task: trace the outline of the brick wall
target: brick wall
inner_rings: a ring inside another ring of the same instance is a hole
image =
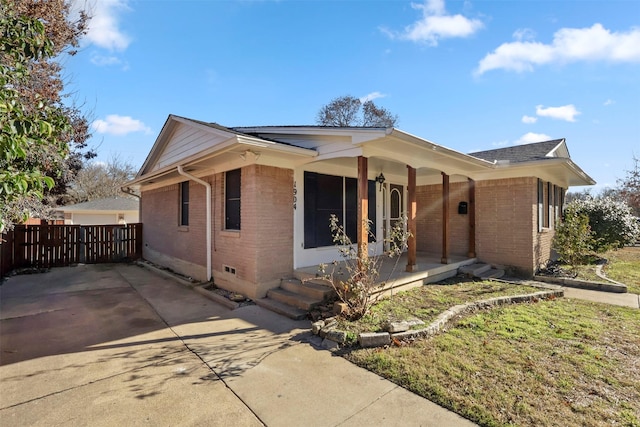
[[[241,169],[241,231],[225,230],[224,182],[225,174],[221,173],[201,178],[212,185],[212,212],[213,218],[212,267],[215,284],[242,293],[253,298],[263,296],[269,288],[279,285],[280,278],[291,275],[293,267],[293,171],[266,166],[252,165]],[[206,280],[206,214],[205,187],[195,182],[190,182],[189,227],[179,227],[179,185],[174,185],[143,192],[142,198],[144,230],[143,246],[147,249],[144,253],[145,258],[183,274],[202,280]]]
[[[257,224],[257,231],[256,235],[258,239],[257,252],[257,281],[267,282],[290,276],[293,270],[293,171],[285,169],[263,166],[256,166],[255,171],[255,178],[252,183],[257,190],[252,192],[248,187],[248,193],[255,195],[255,217]]]
[[[190,182],[189,227],[179,227],[179,188],[177,184],[153,190],[143,191],[141,202],[141,220],[144,224],[143,233],[143,255],[145,259],[164,265],[182,274],[205,281],[206,270],[202,267],[206,264],[206,243],[203,237],[205,226],[205,187],[194,182]],[[171,265],[165,265],[172,259]]]
[[[537,178],[521,178],[481,181],[476,182],[476,242],[477,256],[481,261],[506,267],[514,273],[526,275],[531,275],[534,269],[533,248],[533,243],[538,234],[537,225]],[[541,253],[547,250],[540,246]]]
[[[224,201],[216,202],[215,215],[216,240],[213,261],[216,282],[222,287],[232,289],[254,298],[264,296],[269,288],[277,287],[282,277],[290,276],[293,270],[293,171],[263,165],[252,165],[241,169],[241,231],[224,231]],[[224,194],[224,174],[218,174],[216,178],[216,194]],[[225,266],[235,269],[235,274],[225,271]]]
[[[440,255],[442,254],[442,185],[429,185],[416,187],[417,215],[417,250]],[[450,215],[449,224],[450,248],[450,255],[457,255],[466,256],[469,249],[469,215],[458,215],[458,204],[462,201],[469,202],[468,191],[469,186],[467,182],[450,183],[449,211]]]

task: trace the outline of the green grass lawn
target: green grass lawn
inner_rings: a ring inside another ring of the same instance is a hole
[[[602,257],[607,260],[607,264],[604,265],[603,272],[605,276],[616,281],[626,284],[630,293],[640,294],[640,247],[626,247],[621,249],[607,252]],[[577,266],[577,278],[587,280],[601,282],[606,281],[596,275],[597,264],[594,263]],[[570,271],[571,267],[566,264],[561,264],[561,268],[566,271]]]
[[[615,425],[640,427],[640,310],[562,298],[547,301],[498,307],[477,312],[461,319],[446,332],[430,339],[421,339],[408,344],[375,349],[346,348],[343,354],[347,359],[484,426],[606,426]],[[379,330],[384,321],[418,318],[428,324],[443,311],[456,304],[490,298],[496,296],[529,293],[540,289],[503,283],[463,281],[444,285],[429,285],[396,295],[391,299],[380,301],[367,316],[355,322],[342,321],[340,327],[352,333]],[[629,292],[640,293],[640,248],[627,248],[607,254],[606,276],[628,285]]]
[[[630,293],[640,294],[640,247],[629,247],[614,251],[610,251],[605,256],[608,262],[604,269],[606,276],[612,279],[620,282],[626,284]]]
[[[454,305],[487,299],[500,296],[528,294],[542,290],[534,287],[493,281],[475,281],[456,279],[451,279],[440,284],[418,287],[408,291],[402,292],[379,301],[367,314],[357,321],[338,320],[338,329],[348,331],[354,342],[358,332],[376,332],[381,330],[385,322],[417,319],[421,320],[427,324],[435,320],[438,315]]]
[[[357,349],[344,353],[347,359],[482,425],[492,426],[513,425],[603,426],[614,425],[640,426],[640,310],[560,298],[536,303],[506,306],[477,313],[461,320],[450,330],[431,339],[417,341],[409,345],[382,349]]]

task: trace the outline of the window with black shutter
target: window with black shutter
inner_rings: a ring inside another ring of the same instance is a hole
[[[235,170],[227,171],[225,175],[225,230],[241,230],[241,169],[235,169]]]
[[[185,181],[180,184],[180,213],[179,224],[182,226],[189,226],[189,181]]]

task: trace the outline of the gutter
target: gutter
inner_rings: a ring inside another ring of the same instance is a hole
[[[207,281],[212,280],[212,265],[211,261],[212,255],[212,247],[211,220],[212,216],[211,195],[211,184],[192,175],[184,171],[182,166],[178,164],[177,169],[178,173],[200,184],[205,186],[206,190],[206,253],[207,251],[206,267]]]

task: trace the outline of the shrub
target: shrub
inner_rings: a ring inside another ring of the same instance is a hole
[[[577,212],[576,203],[571,203],[566,208],[563,221],[557,226],[553,241],[553,247],[556,251],[561,259],[572,267],[573,273],[576,273],[578,266],[583,263],[592,252],[593,234],[589,225],[589,218],[584,214]]]
[[[625,202],[617,201],[610,197],[599,198],[587,197],[580,200],[576,200],[570,203],[567,207],[567,212],[574,211],[576,215],[586,215],[589,220],[589,225],[593,235],[592,249],[597,253],[603,253],[608,250],[621,248],[626,245],[634,243],[640,236],[640,227],[636,219],[633,215],[632,210]]]

